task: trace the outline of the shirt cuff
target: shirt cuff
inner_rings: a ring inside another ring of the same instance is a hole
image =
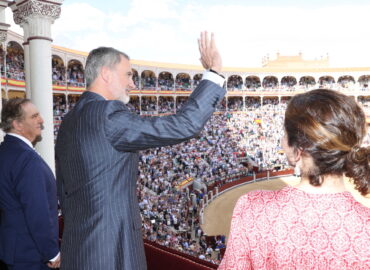
[[[220,86],[220,87],[224,87],[223,86],[225,82],[225,79],[219,75],[213,72],[206,70],[205,70],[203,74],[202,80],[203,79],[208,80],[213,82]]]
[[[49,260],[51,262],[53,262],[57,260],[60,255],[60,252],[58,252],[58,253],[54,258]]]

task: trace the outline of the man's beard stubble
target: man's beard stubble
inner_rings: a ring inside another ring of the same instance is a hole
[[[123,102],[125,105],[129,103],[130,99],[130,96],[128,95],[121,95],[119,98],[119,100]]]
[[[42,135],[41,134],[37,136],[36,137],[32,143],[33,146],[35,147],[35,146],[38,142],[42,141]],[[43,129],[44,131],[44,126],[42,123],[40,127],[42,131]]]

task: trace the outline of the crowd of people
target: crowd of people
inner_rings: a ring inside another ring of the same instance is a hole
[[[267,99],[261,104],[260,99],[250,98],[246,99],[246,111],[240,110],[242,99],[229,99],[229,111],[219,111],[214,114],[198,137],[178,145],[148,150],[141,152],[137,192],[143,223],[143,232],[144,238],[214,263],[219,264],[221,259],[220,252],[225,246],[224,236],[209,245],[201,228],[199,218],[200,200],[206,194],[208,186],[233,174],[246,175],[251,172],[252,167],[257,168],[261,171],[283,169],[287,167],[287,162],[281,147],[280,139],[283,135],[283,122],[287,98],[279,103],[277,99]],[[64,116],[78,101],[78,95],[68,96],[68,104],[64,95],[54,95],[54,132],[57,136],[59,125]],[[172,98],[161,97],[160,113],[173,113],[174,102]],[[195,182],[202,183],[202,189],[181,188],[181,183],[187,179],[191,179]],[[128,108],[140,114],[138,98],[132,98]],[[365,111],[370,111],[370,99],[360,97],[359,101]],[[177,111],[185,103],[188,97],[177,97]],[[153,101],[142,102],[142,109],[154,105]],[[249,164],[242,163],[239,156],[247,156]],[[370,138],[369,133],[364,140],[365,145],[370,145]]]
[[[65,78],[66,70],[65,72],[65,67],[62,61],[58,59],[54,58],[52,60],[52,81],[54,85],[63,85],[63,87],[66,83]]]
[[[179,96],[175,98],[174,97],[164,96],[159,97],[153,96],[141,96],[141,100],[139,96],[132,96],[130,102],[129,106],[132,107],[132,111],[134,111],[138,114],[149,115],[165,115],[169,113],[174,113],[176,107],[176,111],[180,110],[183,104],[188,100],[188,96]],[[243,97],[228,97],[227,99],[223,99],[221,103],[217,107],[217,112],[236,112],[246,110],[256,109],[262,105],[271,104],[278,104],[279,102],[278,98],[270,98],[266,97],[261,100],[260,97],[247,97],[243,103]],[[282,98],[282,104],[289,98]]]
[[[84,87],[85,85],[84,71],[83,68],[82,64],[80,62],[74,61],[76,62],[70,62],[70,63],[67,70],[67,84],[70,86]]]
[[[191,90],[191,85],[192,81],[188,75],[184,74],[179,74],[176,79],[175,84],[176,82],[176,90]]]
[[[370,149],[362,145],[366,132],[366,117],[354,99],[337,91],[321,89],[294,95],[287,104],[289,98],[273,97],[249,98],[224,96],[226,92],[222,87],[224,80],[217,73],[221,71],[221,59],[214,45],[213,34],[209,46],[206,32],[201,34],[200,48],[201,60],[207,78],[190,98],[190,102],[183,106],[188,97],[173,97],[137,96],[129,106],[130,110],[162,116],[179,110],[183,112],[172,117],[141,118],[139,130],[137,118],[128,113],[118,113],[130,99],[127,89],[134,88],[134,83],[130,76],[125,76],[118,90],[116,80],[105,80],[105,70],[108,77],[131,73],[131,66],[126,55],[112,48],[103,47],[92,50],[87,60],[87,72],[86,83],[89,91],[80,96],[54,95],[55,135],[58,135],[55,150],[57,182],[51,170],[47,168],[48,189],[55,193],[57,187],[59,198],[54,194],[50,202],[55,208],[53,229],[57,227],[57,200],[58,198],[65,222],[61,252],[49,254],[45,260],[40,258],[37,264],[43,265],[46,260],[52,269],[59,266],[62,253],[62,269],[79,268],[85,264],[100,270],[102,266],[145,270],[144,249],[142,245],[140,229],[144,238],[162,245],[220,265],[221,269],[229,269],[231,265],[287,266],[327,263],[328,257],[332,265],[348,261],[347,269],[368,265],[368,247],[357,239],[368,239],[368,221],[369,211],[353,199],[346,200],[343,174],[354,179],[356,189],[364,195],[369,194],[370,182],[368,160]],[[299,167],[302,179],[298,187],[287,187],[278,191],[249,193],[240,199],[235,209],[227,249],[224,235],[208,238],[201,228],[203,206],[212,188],[256,172],[277,171],[289,166]],[[7,133],[5,139],[9,146],[25,142],[31,149],[27,149],[41,163],[40,170],[46,165],[31,147],[41,140],[43,120],[36,107],[27,99],[11,99],[2,113],[2,129]],[[72,61],[67,68],[67,85],[83,87],[85,81],[82,64]],[[297,82],[293,77],[280,82],[275,76],[268,76],[261,82],[264,89],[294,89]],[[172,89],[175,83],[171,73],[166,73],[156,81],[156,87],[166,91]],[[103,62],[101,67],[93,65],[103,52],[120,62],[115,68],[110,68],[110,61]],[[243,80],[235,75],[232,82],[226,81],[228,88],[244,90]],[[354,80],[349,77],[337,81],[342,88],[353,87]],[[331,88],[335,82],[331,76],[318,80],[320,85]],[[52,63],[56,81],[62,71],[59,63]],[[16,152],[6,148],[2,150],[3,161]],[[9,164],[2,165],[8,179],[13,179]],[[361,98],[362,107],[369,109],[370,98]],[[6,57],[21,61],[11,50]],[[296,235],[300,236],[307,231],[308,238],[291,239]],[[281,231],[286,231],[292,236],[287,242]],[[103,198],[108,204],[96,203],[95,197]],[[321,216],[323,204],[330,215]],[[11,111],[22,111],[21,116],[11,115]],[[313,234],[321,231],[328,234],[317,237]],[[353,220],[361,226],[353,231]],[[274,211],[270,202],[276,203],[278,212]],[[316,239],[324,240],[324,245],[318,246]],[[13,262],[1,254],[10,266]],[[317,187],[322,188],[317,201]],[[179,137],[174,131],[185,131]],[[308,257],[305,244],[310,244]],[[79,98],[82,102],[72,110]],[[215,111],[215,102],[222,100]],[[76,174],[85,176],[76,181]],[[58,242],[56,236],[53,241],[58,249]],[[31,175],[36,172],[32,171],[21,175]],[[35,124],[33,129],[29,128],[31,121]],[[342,241],[351,234],[350,241]],[[222,261],[221,255],[226,248],[225,256]],[[112,156],[112,145],[117,151]],[[310,196],[309,202],[301,195]],[[213,61],[206,60],[211,53]],[[70,195],[79,190],[79,196]],[[364,144],[370,142],[368,134]],[[63,119],[63,124],[58,130],[58,125]],[[99,262],[90,259],[99,257]],[[90,234],[91,227],[96,233]],[[338,218],[338,213],[346,213]]]
[[[244,83],[241,76],[237,75],[233,75],[227,78],[227,87],[229,91],[285,91],[310,90],[316,88],[324,88],[344,91],[349,89],[368,90],[369,84],[370,76],[361,76],[357,83],[352,76],[343,76],[336,82],[332,76],[323,76],[316,83],[313,77],[301,77],[298,83],[294,77],[290,76],[283,77],[280,83],[275,76],[270,76],[263,79],[262,83],[258,77],[252,76],[246,77]],[[172,73],[164,72],[157,78],[153,72],[148,72],[141,75],[140,80],[137,72],[134,77],[135,86],[139,89],[146,90],[173,90],[176,88],[177,91],[194,89],[199,83],[201,79],[201,75],[196,75],[193,80],[185,73],[178,74],[174,81]],[[52,60],[52,80],[54,85],[67,85],[77,87],[85,87],[84,70],[82,64],[76,60],[69,63],[67,70],[63,63],[54,58]],[[13,47],[6,52],[6,72],[8,78],[19,80],[25,80],[24,65],[24,57],[23,50]],[[4,63],[4,53],[0,53],[0,62]],[[1,64],[1,72],[4,73],[4,66]]]
[[[161,90],[173,90],[174,86],[174,80],[172,74],[167,72],[163,72],[159,75],[158,82],[158,88]]]
[[[68,96],[68,104],[64,95],[53,95],[53,108],[54,128],[54,138],[56,139],[60,125],[62,121],[64,116],[68,113],[68,111],[72,109],[78,101],[79,97],[78,95],[72,95]]]
[[[201,206],[200,199],[207,194],[207,187],[233,174],[244,175],[250,174],[253,167],[261,171],[285,169],[288,165],[280,141],[283,135],[283,122],[287,99],[264,99],[262,103],[259,98],[248,97],[244,103],[242,98],[230,97],[219,104],[217,111],[207,123],[202,132],[196,138],[178,145],[147,150],[141,153],[139,165],[139,175],[137,185],[137,192],[143,225],[142,227],[144,238],[160,244],[214,263],[219,264],[221,260],[221,249],[224,249],[226,244],[223,236],[209,244],[201,228],[199,219]],[[188,97],[177,97],[176,101],[171,97],[160,97],[158,101],[156,97],[135,97],[130,100],[129,109],[139,114],[144,111],[156,114],[169,114],[174,113],[174,109],[180,110],[182,105],[187,101]],[[62,117],[77,103],[78,96],[68,97],[68,104],[64,96],[54,96],[54,119],[55,125],[54,132],[56,137]],[[187,179],[201,184],[202,189],[184,188],[180,184]],[[358,99],[366,111],[370,111],[370,100],[365,98]],[[328,79],[320,82],[326,86],[332,82]],[[241,161],[240,156],[247,157],[247,164]],[[53,65],[53,71],[57,72],[59,65]],[[365,139],[365,145],[370,143],[369,135]],[[286,86],[293,86],[292,82],[288,80]]]
[[[153,90],[156,89],[156,85],[157,81],[155,75],[154,77],[154,73],[150,73],[150,74],[141,78],[141,89]]]
[[[140,161],[140,172],[138,180],[138,195],[143,221],[143,235],[148,239],[175,249],[216,263],[220,262],[220,247],[222,243],[215,241],[212,246],[206,243],[199,221],[200,200],[207,192],[206,188],[198,190],[180,189],[179,185],[185,180],[190,178],[207,186],[221,180],[227,176],[238,173],[245,175],[251,172],[251,167],[255,166],[262,170],[282,169],[287,165],[284,156],[280,150],[280,139],[282,135],[282,126],[285,104],[276,105],[272,100],[263,106],[256,100],[249,104],[250,111],[220,112],[214,114],[198,137],[178,145],[142,151]],[[54,96],[55,136],[63,116],[77,103],[77,98],[69,97],[67,106],[64,96]],[[159,110],[163,113],[172,113],[173,99],[161,97],[162,106]],[[240,161],[240,154],[248,156],[251,163],[247,166]],[[177,109],[181,109],[181,105],[189,98],[180,96],[177,100]],[[138,99],[132,99],[129,107],[133,110],[138,107]],[[144,102],[145,106],[152,106],[148,99],[148,103]],[[211,248],[213,253],[206,252]]]
[[[239,76],[233,75],[228,78],[227,84],[227,88],[230,90],[241,90],[243,86],[243,81],[241,77]]]
[[[239,158],[241,154],[246,154],[252,163],[261,170],[271,170],[282,169],[288,165],[280,148],[280,139],[282,135],[283,115],[287,104],[267,104],[253,111],[230,113],[230,112],[214,114],[199,136],[187,142],[170,147],[164,147],[146,151],[141,153],[138,195],[144,223],[143,229],[144,237],[163,245],[218,263],[220,258],[219,252],[214,252],[209,256],[206,249],[219,250],[216,245],[210,247],[202,242],[203,233],[199,223],[199,200],[207,191],[202,189],[202,193],[194,193],[178,188],[181,182],[190,178],[207,186],[229,175],[237,173],[248,174],[249,170],[245,165],[241,163]],[[190,199],[194,196],[197,198],[195,202]]]
[[[6,55],[6,71],[7,77],[12,79],[19,80],[25,80],[24,65],[24,56],[19,49],[14,48],[10,50],[9,49]]]

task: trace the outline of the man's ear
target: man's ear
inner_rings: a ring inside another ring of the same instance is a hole
[[[23,125],[22,121],[17,120],[13,120],[12,123],[12,129],[16,131],[21,131],[23,129]]]
[[[108,67],[104,66],[103,66],[100,71],[100,75],[102,79],[105,83],[109,83],[111,80],[112,73],[110,69]]]

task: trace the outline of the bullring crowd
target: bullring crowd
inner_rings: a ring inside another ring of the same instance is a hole
[[[250,111],[216,112],[198,137],[178,145],[149,150],[141,152],[140,168],[137,193],[143,221],[143,237],[158,243],[216,263],[220,262],[220,250],[225,244],[224,239],[210,243],[206,241],[200,225],[199,215],[200,205],[199,201],[207,193],[206,186],[224,178],[228,175],[238,173],[242,175],[246,175],[251,172],[252,167],[256,167],[261,171],[268,170],[281,169],[287,166],[286,159],[280,148],[280,139],[282,135],[283,115],[287,104],[271,102],[264,105],[250,103]],[[59,122],[70,107],[74,106],[77,100],[70,100],[68,107],[63,98],[54,97],[54,115]],[[189,178],[204,184],[202,189],[193,190],[177,188],[181,182]],[[169,103],[162,103],[161,112],[172,111],[173,106]],[[247,156],[249,163],[242,163],[239,156]],[[135,110],[135,106],[131,105],[131,109]]]

